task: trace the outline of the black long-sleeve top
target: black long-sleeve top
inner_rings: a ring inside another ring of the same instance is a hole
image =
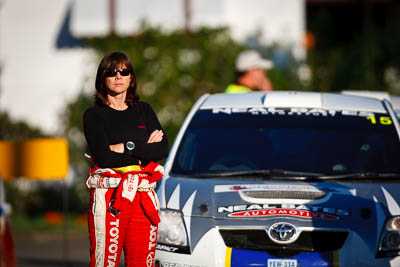
[[[139,159],[144,167],[149,161],[158,161],[167,157],[168,153],[168,140],[155,113],[149,104],[145,102],[139,101],[134,106],[122,111],[116,110],[108,106],[103,106],[95,105],[85,110],[83,118],[84,133],[91,153],[96,163],[103,168],[111,168],[132,165],[139,165]],[[162,130],[164,134],[161,142],[151,143],[147,143],[148,138],[154,130]],[[117,144],[124,143],[124,153],[118,153],[110,150],[109,145]],[[135,148],[129,151],[125,145],[130,141],[135,143]]]

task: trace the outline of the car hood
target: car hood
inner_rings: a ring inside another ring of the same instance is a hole
[[[354,182],[312,182],[280,180],[260,181],[251,181],[219,179],[202,179],[175,177],[170,176],[164,178],[163,182],[158,191],[162,208],[181,210],[184,216],[187,227],[196,230],[192,232],[201,232],[216,226],[220,228],[235,226],[246,227],[265,227],[279,221],[291,222],[298,227],[318,229],[332,229],[356,232],[368,244],[376,244],[383,226],[388,217],[394,215],[400,215],[400,183],[391,181],[383,182],[360,181]]]
[[[220,179],[203,179],[168,177],[164,182],[163,189],[161,193],[165,207],[172,207],[176,209],[182,209],[185,205],[191,216],[204,216],[222,219],[247,218],[263,218],[275,215],[295,217],[300,219],[329,220],[344,222],[353,222],[370,218],[376,215],[377,210],[386,214],[400,214],[400,184],[396,182],[382,182],[378,180],[374,183],[370,181],[366,182],[312,182],[280,180],[266,181],[244,181]],[[303,212],[295,212],[285,213],[290,210],[305,211]]]

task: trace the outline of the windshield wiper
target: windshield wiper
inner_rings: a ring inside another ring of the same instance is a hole
[[[311,177],[318,177],[323,175],[319,173],[302,172],[276,169],[272,169],[270,170],[251,170],[229,171],[222,171],[202,172],[192,173],[184,176],[209,178],[216,177],[238,177],[240,176],[245,177],[258,176],[256,177],[262,176],[270,178],[276,178],[278,179],[285,178],[297,180],[305,180]]]
[[[369,179],[373,178],[384,179],[400,179],[400,173],[386,173],[366,172],[362,172],[358,173],[339,174],[329,175],[323,175],[312,178],[319,180],[326,180],[345,179]]]
[[[268,170],[251,170],[229,171],[222,171],[200,172],[186,174],[182,175],[187,177],[202,178],[219,178],[242,177],[266,177],[272,179],[302,180],[328,180],[363,179],[369,179],[373,178],[380,179],[400,179],[400,173],[387,173],[365,172],[356,173],[338,174],[332,174],[334,175],[326,174],[294,171],[279,169],[272,169]]]

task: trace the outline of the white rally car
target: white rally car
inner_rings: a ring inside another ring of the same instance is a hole
[[[195,104],[181,127],[165,164],[165,175],[157,190],[161,205],[161,221],[159,229],[155,266],[265,266],[269,267],[350,266],[400,266],[400,127],[390,101],[350,95],[328,93],[275,91],[267,93],[227,94],[204,95]]]

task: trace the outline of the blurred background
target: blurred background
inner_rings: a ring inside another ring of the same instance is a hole
[[[0,172],[4,186],[0,199],[0,215],[9,227],[2,227],[2,262],[6,265],[6,244],[10,248],[13,239],[17,266],[87,266],[89,259],[86,216],[88,199],[88,191],[85,186],[89,163],[83,154],[88,152],[82,130],[82,115],[84,110],[93,103],[94,80],[98,63],[105,54],[113,50],[120,50],[128,54],[133,63],[138,79],[138,92],[142,100],[150,102],[157,113],[171,144],[183,120],[196,99],[203,94],[223,92],[228,84],[234,80],[236,54],[245,49],[255,49],[274,62],[275,67],[267,72],[275,90],[327,91],[358,90],[384,91],[394,95],[400,95],[400,4],[393,0],[149,0],[0,0]]]

